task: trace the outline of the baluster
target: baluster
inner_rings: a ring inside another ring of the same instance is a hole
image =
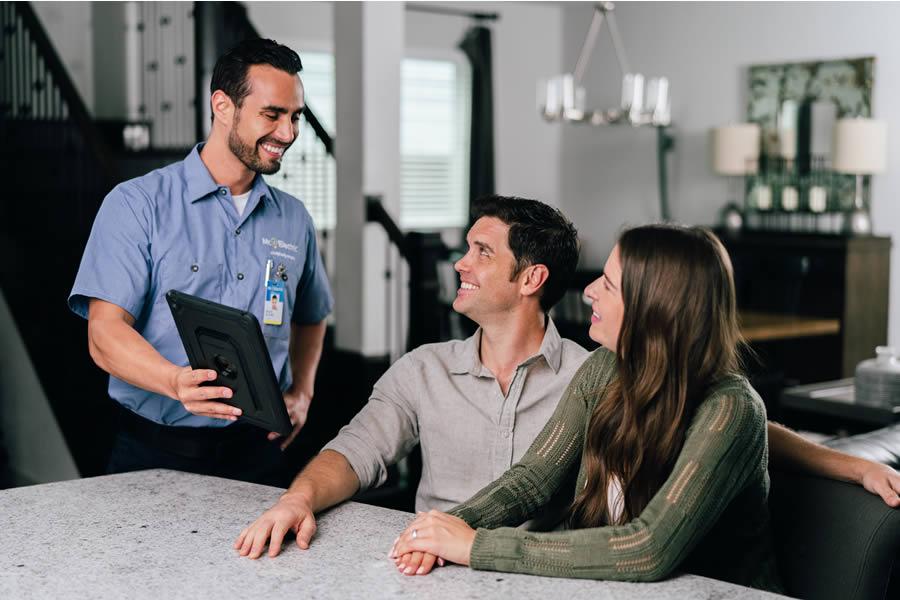
[[[11,71],[11,62],[12,58],[7,43],[8,37],[7,33],[8,23],[8,14],[11,9],[8,3],[0,3],[0,51],[3,55],[2,73],[0,71],[0,80],[2,84],[0,91],[0,116],[6,116],[7,109],[6,106],[9,100],[10,89],[9,74]]]

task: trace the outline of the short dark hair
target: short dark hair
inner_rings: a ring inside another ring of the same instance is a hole
[[[509,226],[508,243],[516,261],[511,280],[518,276],[526,267],[536,264],[544,264],[550,273],[540,296],[540,304],[543,311],[548,312],[564,295],[576,270],[579,253],[578,235],[575,227],[559,210],[533,199],[492,195],[478,199],[472,204],[472,222],[483,217],[495,217]]]
[[[224,53],[218,60],[214,68],[210,84],[210,94],[221,89],[239,108],[242,104],[243,100],[250,92],[250,87],[246,76],[251,65],[269,65],[292,75],[302,72],[302,63],[298,54],[293,50],[270,39],[249,39],[239,43]]]

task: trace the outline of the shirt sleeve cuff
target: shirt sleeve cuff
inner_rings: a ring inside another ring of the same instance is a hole
[[[323,321],[332,311],[333,305],[330,303],[323,305],[312,311],[306,311],[295,309],[292,315],[291,321],[298,325],[314,325]]]
[[[68,299],[68,306],[74,313],[85,319],[89,317],[89,307],[91,299],[97,299],[114,304],[126,311],[137,320],[142,307],[137,303],[123,298],[116,298],[111,294],[97,290],[77,289],[73,289]]]
[[[483,529],[477,529],[470,554],[470,568],[477,570],[495,570],[495,545],[491,530]]]
[[[520,572],[519,563],[523,558],[522,531],[514,528],[505,527],[496,529],[478,528],[470,554],[470,567],[477,570],[487,570],[509,572]]]
[[[447,513],[451,515],[459,518],[466,522],[471,528],[478,520],[478,514],[473,510],[463,505],[459,505],[448,510]]]

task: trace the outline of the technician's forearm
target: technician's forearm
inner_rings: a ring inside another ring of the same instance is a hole
[[[102,369],[119,379],[146,390],[171,397],[175,397],[174,377],[179,368],[161,355],[135,330],[126,322],[120,319],[90,319],[88,327],[89,352],[95,363]]]
[[[292,325],[290,349],[290,357],[293,381],[295,386],[299,385],[311,397],[313,392],[317,368],[322,354],[326,325],[325,320],[313,325]]]

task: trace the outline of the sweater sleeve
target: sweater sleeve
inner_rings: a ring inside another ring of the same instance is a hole
[[[571,469],[577,466],[588,415],[597,395],[602,394],[615,371],[615,354],[600,348],[592,354],[576,373],[550,419],[524,456],[501,477],[478,492],[472,498],[447,512],[463,519],[472,527],[495,527],[520,524],[531,518],[552,499],[553,494],[565,480]]]
[[[718,390],[698,407],[671,475],[638,517],[624,525],[545,533],[532,533],[510,528],[477,530],[470,558],[471,568],[551,576],[636,581],[654,581],[668,576],[689,554],[716,522],[734,498],[766,467],[767,457],[765,408],[746,382]]]

